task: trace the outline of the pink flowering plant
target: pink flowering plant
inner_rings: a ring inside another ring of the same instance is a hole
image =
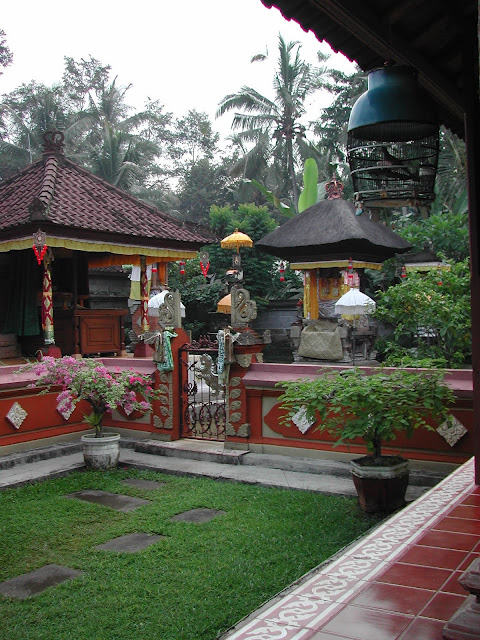
[[[122,408],[128,416],[134,411],[147,412],[151,410],[153,401],[158,393],[152,388],[152,378],[130,370],[109,371],[104,365],[93,359],[78,359],[68,356],[56,359],[46,356],[40,362],[27,364],[21,371],[31,370],[39,377],[32,387],[46,387],[41,393],[47,393],[52,386],[60,386],[62,390],[57,397],[57,410],[67,420],[80,400],[85,400],[92,406],[92,413],[83,417],[94,428],[96,437],[102,437],[102,422],[105,412],[112,413],[115,409]],[[138,400],[139,395],[143,400]]]

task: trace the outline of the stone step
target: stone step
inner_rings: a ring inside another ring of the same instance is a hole
[[[162,442],[155,440],[143,440],[137,442],[135,448],[137,452],[163,456],[185,458],[200,461],[207,461],[225,464],[232,464],[236,465],[241,464],[241,460],[248,452],[244,451],[230,450],[224,449],[223,443],[203,442],[199,440],[185,441]]]
[[[122,448],[156,456],[235,465],[240,465],[308,474],[323,475],[332,478],[351,478],[350,462],[328,459],[299,457],[283,455],[255,453],[244,451],[224,449],[224,442],[218,442],[195,440],[182,440],[166,442],[151,439],[141,440],[122,436],[120,443]],[[10,469],[18,465],[27,464],[76,453],[82,450],[81,441],[66,442],[2,456],[0,456],[0,470]],[[410,469],[410,486],[415,487],[432,488],[446,476],[447,472],[425,469]]]
[[[241,464],[245,465],[281,469],[287,471],[293,471],[306,473],[327,474],[342,477],[350,477],[350,463],[330,459],[310,458],[272,454],[252,453],[241,460]]]
[[[79,452],[82,450],[82,444],[79,442],[67,442],[59,444],[51,445],[16,453],[5,455],[0,457],[0,470],[4,470],[12,468],[18,465],[29,464],[40,461],[46,460]],[[32,447],[34,446],[32,442]]]

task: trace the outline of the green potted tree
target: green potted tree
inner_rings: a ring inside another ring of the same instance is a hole
[[[131,370],[127,370],[112,372],[96,359],[78,359],[68,356],[61,358],[43,357],[41,361],[25,365],[20,371],[32,370],[38,377],[33,386],[45,387],[42,393],[48,392],[52,386],[62,387],[57,399],[57,409],[64,418],[68,419],[78,403],[83,400],[90,404],[92,412],[84,415],[85,421],[93,427],[93,433],[82,436],[83,454],[87,468],[96,469],[115,468],[118,463],[120,434],[103,432],[103,420],[105,413],[112,413],[114,409],[122,408],[128,416],[135,411],[144,413],[152,409],[151,403],[158,393],[153,389],[151,378]]]
[[[398,434],[404,433],[409,438],[417,428],[433,429],[432,424],[439,424],[450,418],[448,406],[453,403],[453,393],[444,381],[444,373],[440,371],[397,370],[387,371],[362,372],[358,369],[335,371],[326,368],[316,379],[304,379],[279,383],[285,390],[280,398],[282,409],[286,410],[285,424],[290,423],[293,416],[300,411],[311,421],[318,422],[317,429],[338,435],[337,443],[350,442],[361,438],[367,446],[368,455],[352,461],[352,473],[361,508],[368,512],[390,512],[404,506],[409,474],[408,461],[399,456],[386,456],[382,454],[382,442],[394,440]]]

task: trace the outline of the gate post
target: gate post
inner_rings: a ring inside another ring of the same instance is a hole
[[[250,300],[250,293],[240,286],[234,286],[231,290],[231,321],[232,331],[237,333],[236,343],[233,350],[234,357],[230,366],[228,382],[226,436],[225,446],[233,448],[248,449],[248,441],[250,434],[250,425],[247,421],[247,398],[246,391],[242,383],[242,379],[246,374],[252,362],[258,362],[262,361],[263,342],[260,338],[248,325],[257,315],[256,303]]]
[[[167,371],[160,371],[157,369],[155,376],[155,387],[160,393],[159,398],[153,402],[153,408],[154,414],[153,423],[156,428],[156,432],[161,440],[176,440],[181,437],[180,430],[180,418],[181,396],[182,392],[180,380],[180,370],[181,366],[180,357],[180,348],[189,341],[188,335],[181,327],[173,329],[178,336],[171,340],[171,344],[173,364],[173,370]]]

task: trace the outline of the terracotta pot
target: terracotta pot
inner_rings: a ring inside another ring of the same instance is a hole
[[[405,506],[405,496],[409,479],[408,461],[398,456],[386,456],[382,458],[384,464],[380,466],[375,464],[372,456],[367,456],[352,461],[352,476],[358,495],[359,504],[362,510],[369,513],[380,512],[389,513],[397,510]]]
[[[108,433],[98,438],[97,439],[93,433],[84,435],[80,438],[83,445],[83,453],[84,459],[87,469],[96,470],[106,470],[116,468],[118,464],[120,448],[120,434]]]

